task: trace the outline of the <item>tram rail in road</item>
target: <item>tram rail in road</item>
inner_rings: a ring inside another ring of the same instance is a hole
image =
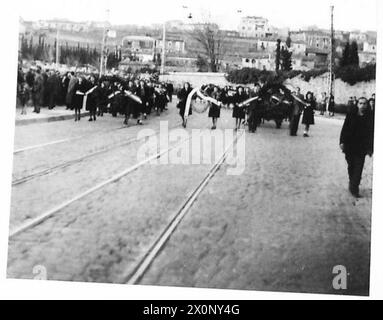
[[[236,145],[238,139],[243,133],[242,131],[225,150],[219,159],[214,164],[200,183],[190,194],[186,200],[175,214],[169,223],[164,229],[157,239],[153,243],[150,248],[141,258],[137,265],[123,277],[124,281],[122,282],[129,284],[138,284],[157,256],[176,229],[182,220],[189,211],[193,204],[209,182],[214,176],[225,160],[230,149]]]
[[[36,178],[42,176],[46,175],[55,171],[78,163],[89,158],[99,155],[118,148],[126,146],[134,142],[142,140],[146,138],[147,136],[138,140],[134,137],[129,139],[126,141],[112,145],[106,148],[86,155],[72,160],[67,161],[45,169],[36,172],[14,180],[12,182],[12,187],[19,185]],[[178,124],[169,128],[173,129],[179,126]],[[149,135],[149,137],[158,134],[158,129],[155,134]]]
[[[73,203],[80,200],[86,196],[116,181],[131,173],[139,168],[144,165],[155,159],[159,158],[163,155],[167,153],[181,145],[186,141],[190,140],[192,137],[188,137],[175,145],[164,150],[158,152],[152,156],[134,165],[119,173],[104,181],[74,197],[60,204],[55,207],[28,221],[22,224],[10,231],[9,236],[10,240],[22,233],[42,223],[46,220],[52,217],[57,214],[63,209]]]

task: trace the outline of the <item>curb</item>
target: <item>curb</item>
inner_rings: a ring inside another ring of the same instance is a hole
[[[15,123],[16,126],[20,126],[32,124],[43,123],[58,121],[74,119],[75,118],[75,114],[71,114],[69,115],[63,115],[47,117],[43,118],[27,119],[16,120]],[[81,113],[81,116],[89,116],[89,112],[84,112],[86,113]]]

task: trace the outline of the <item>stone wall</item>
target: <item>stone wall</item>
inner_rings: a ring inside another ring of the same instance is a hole
[[[368,82],[359,82],[352,86],[344,82],[340,79],[335,79],[335,90],[334,94],[336,104],[347,104],[350,96],[354,96],[359,97],[364,96],[370,98],[372,94],[376,92],[376,82],[375,80]],[[322,92],[328,92],[328,85],[327,74],[322,75],[322,76],[310,79],[309,83],[305,81],[300,77],[298,77],[288,80],[284,83],[289,87],[300,87],[302,93],[306,93],[308,91],[312,91],[317,98],[319,98]]]
[[[160,76],[160,81],[165,81],[169,80],[177,87],[181,87],[184,82],[188,82],[194,87],[200,86],[206,84],[212,83],[222,87],[230,83],[225,79],[224,73],[208,73],[196,72],[192,73],[182,72],[176,72]]]
[[[232,84],[225,79],[224,73],[202,73],[196,72],[192,73],[182,72],[177,72],[164,75],[159,77],[161,81],[171,80],[176,87],[181,87],[184,82],[189,82],[194,87],[200,86],[204,84],[212,83],[221,87]],[[338,104],[347,104],[350,96],[354,96],[359,97],[363,96],[370,98],[373,92],[375,94],[376,86],[375,80],[368,82],[360,82],[352,86],[344,82],[340,79],[335,79],[335,102]],[[301,87],[301,92],[305,94],[308,91],[312,91],[317,98],[319,99],[322,92],[328,92],[327,79],[327,73],[319,77],[313,78],[308,82],[304,81],[301,77],[286,80],[285,83],[289,88],[293,89],[297,87]],[[232,86],[236,86],[239,84],[235,84]],[[247,85],[251,87],[253,85]]]

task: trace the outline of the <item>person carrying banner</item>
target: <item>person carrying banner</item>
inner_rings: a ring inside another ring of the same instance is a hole
[[[256,99],[251,102],[248,107],[248,122],[249,132],[254,133],[257,129],[257,127],[260,121],[260,103],[259,99]],[[258,96],[260,89],[260,87],[257,83],[254,88],[252,93],[250,93],[250,98]]]
[[[299,128],[299,123],[302,111],[304,100],[304,96],[301,94],[299,86],[296,91],[296,94],[293,95],[294,99],[291,113],[290,118],[290,136],[297,136],[298,126]]]
[[[73,107],[75,111],[75,121],[80,121],[81,119],[81,110],[83,106],[83,101],[87,88],[84,79],[81,77],[79,77],[77,82],[74,87],[73,106]]]
[[[232,116],[232,117],[236,119],[236,127],[235,129],[236,131],[240,129],[241,122],[245,119],[245,113],[244,106],[239,106],[239,104],[247,99],[248,97],[245,93],[242,86],[238,86],[235,94],[232,99],[232,102],[234,105]]]
[[[98,83],[98,85],[95,90],[95,102],[97,113],[97,115],[103,117],[103,113],[106,111],[106,107],[108,103],[107,92],[107,90],[106,85],[104,81],[100,80]]]
[[[179,109],[179,113],[182,119],[183,123],[182,122],[183,127],[186,127],[185,117],[184,117],[187,99],[191,91],[193,90],[188,82],[185,82],[183,88],[178,92],[177,96],[179,100],[177,104],[177,108]],[[189,108],[188,115],[191,115],[192,113],[192,108]]]
[[[128,123],[130,116],[135,114],[136,111],[135,110],[137,102],[132,99],[127,95],[130,94],[135,94],[135,89],[133,81],[130,80],[125,90],[125,104],[124,102],[125,112],[124,111],[125,118],[123,124],[126,125],[128,125]]]
[[[314,99],[313,93],[309,91],[309,92],[306,93],[306,101],[307,105],[304,106],[303,111],[302,122],[305,126],[303,137],[308,137],[308,134],[310,125],[314,125],[314,114],[316,107],[316,102]]]
[[[210,95],[211,97],[219,102],[219,104],[215,103],[209,101],[208,104],[209,104],[209,108],[208,117],[212,118],[212,123],[213,125],[211,129],[214,130],[215,130],[217,125],[217,121],[220,116],[220,109],[222,105],[222,102],[220,102],[221,98],[221,93],[219,92],[219,88],[216,86],[214,86],[213,91]]]
[[[44,102],[44,81],[43,77],[41,73],[41,69],[39,67],[36,71],[36,75],[34,80],[33,91],[33,100],[34,108],[33,112],[38,113],[40,113],[40,109]]]
[[[360,97],[357,102],[357,108],[347,114],[341,131],[339,144],[342,151],[345,155],[348,167],[349,185],[349,190],[352,195],[357,198],[360,197],[359,193],[359,189],[366,155],[372,156],[373,152],[374,132],[374,128],[372,112],[368,105],[368,100],[364,97]]]
[[[87,85],[86,98],[86,105],[85,109],[90,112],[90,117],[88,121],[96,121],[97,106],[96,102],[97,96],[96,88],[97,88],[96,80],[94,76],[91,76],[90,80]]]

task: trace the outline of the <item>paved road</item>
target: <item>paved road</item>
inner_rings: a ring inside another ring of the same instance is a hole
[[[345,160],[338,149],[338,139],[342,121],[336,119],[318,118],[309,138],[287,136],[286,122],[279,131],[270,123],[263,125],[256,134],[245,134],[246,164],[243,174],[229,177],[226,170],[230,165],[225,163],[208,184],[142,279],[144,284],[262,290],[358,294],[367,294],[369,277],[371,191],[372,181],[372,160],[367,158],[361,191],[363,198],[356,201],[347,193],[347,176]],[[132,269],[211,168],[211,164],[179,165],[153,165],[147,164],[132,173],[68,206],[43,223],[11,239],[9,243],[8,278],[33,278],[33,266],[42,265],[46,268],[48,279],[124,283]],[[122,119],[112,118],[108,115],[95,123],[64,121],[16,128],[15,144],[18,148],[68,138],[85,137],[16,154],[14,160],[14,179],[109,147],[136,137],[139,130],[145,128],[159,129],[159,120],[168,120],[171,126],[180,122],[173,104],[167,113],[158,118],[154,117],[143,127],[132,126],[124,129],[112,130],[121,126]],[[75,196],[137,162],[137,151],[143,142],[136,141],[13,187],[10,225],[13,228]],[[339,292],[332,289],[332,268],[336,265],[344,265],[349,273],[347,290]],[[206,114],[193,114],[187,129],[211,127]],[[222,111],[219,128],[231,128],[233,124],[230,111]],[[100,135],[99,130],[111,130]]]

